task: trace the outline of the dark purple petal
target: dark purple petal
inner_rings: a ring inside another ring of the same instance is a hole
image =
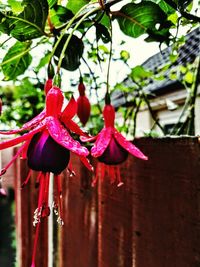
[[[69,162],[70,157],[70,153],[67,149],[55,142],[51,136],[49,135],[47,131],[43,131],[42,133],[37,133],[39,134],[34,135],[29,145],[27,153],[28,163],[29,168],[33,170],[45,172],[51,172],[55,174],[58,174],[62,172],[67,166]]]
[[[99,157],[98,158],[99,161],[104,163],[108,165],[115,165],[119,164],[123,162],[127,159],[128,155],[128,152],[121,146],[120,146],[114,138],[115,137],[112,137],[110,142],[108,146],[102,155]]]

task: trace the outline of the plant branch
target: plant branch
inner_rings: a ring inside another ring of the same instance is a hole
[[[194,22],[200,22],[200,17],[197,16],[189,13],[185,11],[181,6],[179,9],[179,7],[174,1],[170,0],[164,0],[165,2],[177,11],[181,13],[179,14],[183,15],[181,16],[189,20],[192,20]]]
[[[112,40],[113,36],[112,35],[113,34],[112,25],[111,17],[109,15],[110,23],[110,30],[111,34],[110,46],[110,50],[108,62],[107,76],[106,87],[106,93],[109,94],[109,83],[110,73],[110,69],[112,54],[113,43]]]
[[[63,47],[58,63],[57,68],[57,73],[59,73],[61,67],[62,61],[64,57],[67,47],[74,32],[80,25],[84,20],[86,18],[94,13],[98,10],[99,10],[99,7],[96,8],[91,10],[85,14],[84,15],[76,24],[74,28],[73,28],[66,41],[64,46]],[[73,23],[72,21],[71,24]],[[69,26],[68,27],[69,29]]]
[[[148,108],[152,118],[155,122],[155,123],[160,129],[165,136],[165,132],[164,129],[161,124],[160,124],[158,119],[157,119],[151,106],[149,100],[147,96],[143,91],[142,94],[142,95],[145,102]]]
[[[83,62],[84,62],[89,70],[90,73],[92,77],[95,84],[95,92],[97,100],[97,106],[101,115],[102,111],[102,110],[100,105],[98,93],[97,94],[98,86],[96,80],[96,78],[89,65],[86,60],[82,57]]]

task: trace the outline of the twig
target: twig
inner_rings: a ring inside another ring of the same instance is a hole
[[[189,20],[192,20],[194,22],[200,22],[200,17],[197,16],[189,13],[184,10],[183,8],[179,8],[177,4],[176,5],[175,1],[169,0],[164,0],[165,2],[177,11],[181,13],[179,14],[183,15],[181,16]]]

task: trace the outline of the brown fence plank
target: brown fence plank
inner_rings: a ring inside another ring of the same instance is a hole
[[[114,185],[110,185],[106,179],[93,190],[89,185],[91,176],[81,164],[77,157],[73,157],[73,164],[78,176],[70,178],[64,171],[62,179],[63,187],[64,220],[65,224],[59,234],[59,262],[58,267],[167,267],[200,267],[200,150],[197,138],[174,138],[156,139],[147,138],[134,141],[149,157],[149,161],[143,161],[130,156],[126,162],[121,166],[121,174],[125,184],[119,188]],[[23,252],[23,267],[31,261],[26,258],[30,253],[31,244],[27,241],[31,239],[33,231],[32,222],[33,211],[38,204],[29,194],[35,194],[34,184],[30,184],[22,191],[17,191],[23,199],[20,205],[18,203],[18,213],[22,208],[22,213],[18,214],[23,218],[20,228]],[[46,245],[42,248],[37,249],[40,251],[38,260],[42,262],[39,266],[46,267]],[[26,167],[22,166],[22,180],[18,180],[18,188],[27,174]],[[45,235],[42,239],[47,239],[45,230]]]
[[[76,173],[76,177],[69,177],[65,171],[63,181],[63,193],[64,215],[64,225],[61,230],[62,233],[60,249],[61,249],[61,263],[59,267],[90,267],[97,267],[97,216],[96,193],[96,189],[91,189],[91,175],[84,166],[83,166],[78,157],[73,157],[72,164],[73,162],[73,167]]]
[[[106,267],[183,267],[200,266],[200,218],[199,209],[200,205],[199,200],[200,178],[200,152],[198,139],[185,138],[183,139],[142,139],[137,141],[138,146],[149,156],[149,162],[144,162],[130,156],[128,160],[121,168],[122,175],[126,181],[124,186],[118,189],[107,185],[100,185],[99,203],[100,207],[99,212],[99,220],[98,224],[101,231],[100,241],[101,245],[100,251],[101,255],[98,266]]]

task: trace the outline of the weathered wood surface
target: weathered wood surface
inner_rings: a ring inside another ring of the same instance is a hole
[[[126,162],[121,166],[121,175],[125,184],[119,188],[108,183],[107,178],[103,183],[99,183],[96,188],[91,188],[89,183],[91,176],[81,164],[78,157],[73,157],[73,165],[77,175],[70,178],[65,171],[62,178],[64,213],[64,220],[65,224],[60,231],[58,236],[59,242],[58,252],[59,256],[59,263],[57,267],[167,267],[200,267],[200,148],[197,138],[178,138],[152,139],[148,138],[134,141],[149,158],[149,161],[143,161],[130,156]],[[38,203],[32,204],[32,195],[31,195],[28,187],[19,192],[23,198],[22,205],[18,206],[18,216],[20,207],[22,208],[22,223],[20,227],[23,252],[23,258],[30,254],[33,228],[32,223],[32,213]],[[46,247],[42,247],[38,249],[40,255],[38,261],[42,260],[36,267],[40,266],[45,267]],[[21,167],[24,178],[26,176],[25,167]],[[30,266],[25,262],[22,267]],[[34,183],[28,186],[34,188]],[[44,244],[43,236],[40,242]]]
[[[100,267],[195,267],[200,266],[200,166],[200,152],[198,139],[185,139],[142,139],[135,142],[149,158],[148,162],[141,161],[130,156],[127,162],[122,166],[121,171],[123,177],[126,182],[124,186],[118,189],[107,185],[100,185],[99,196],[99,220],[98,225],[101,230],[100,239],[101,246],[99,250],[100,255],[98,263]]]
[[[97,225],[97,197],[96,192],[97,188],[91,188],[91,174],[87,170],[82,164],[77,156],[73,158],[73,168],[76,172],[76,176],[70,178],[65,171],[63,181],[63,195],[64,217],[64,221],[65,225],[61,228],[61,241],[60,245],[61,255],[60,267],[65,267],[69,266],[78,267],[97,267],[97,247],[98,243],[97,236],[98,232]]]

